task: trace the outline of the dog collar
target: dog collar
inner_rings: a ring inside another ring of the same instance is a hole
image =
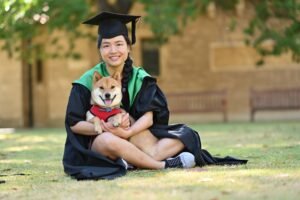
[[[93,107],[91,108],[96,109],[103,112],[112,112],[114,110],[119,110],[120,108],[120,106],[110,107],[102,107],[98,105],[93,105]]]
[[[96,116],[105,121],[107,121],[108,118],[112,116],[117,114],[122,113],[122,112],[121,108],[118,107],[110,108],[109,109],[101,107],[97,105],[93,105],[90,110],[91,113],[95,116]]]
[[[119,107],[109,108],[111,107],[104,108],[102,107],[97,108],[101,111],[108,112],[110,112],[114,109],[119,109]]]

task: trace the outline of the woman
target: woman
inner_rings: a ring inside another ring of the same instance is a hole
[[[103,12],[98,15],[88,20],[84,23],[98,26],[98,48],[103,61],[87,72],[79,79],[74,81],[67,109],[66,118],[66,124],[67,136],[63,161],[65,172],[70,175],[78,179],[114,178],[125,174],[127,167],[127,163],[139,168],[157,169],[170,168],[190,168],[196,165],[201,166],[208,164],[239,164],[244,163],[247,161],[230,158],[223,159],[219,158],[214,158],[207,152],[201,149],[200,139],[197,132],[182,124],[168,125],[169,113],[165,97],[157,85],[155,80],[141,68],[132,67],[132,61],[129,55],[130,49],[130,45],[135,43],[135,23],[140,16],[124,15],[106,12]],[[98,71],[103,76],[108,76],[118,72],[122,75],[122,107],[128,113],[123,116],[121,126],[116,128],[107,123],[102,121],[101,126],[105,132],[98,136],[94,129],[94,125],[86,121],[85,116],[90,107],[90,93],[92,81],[92,76],[94,71]],[[132,34],[130,43],[126,26],[130,21],[132,25]]]

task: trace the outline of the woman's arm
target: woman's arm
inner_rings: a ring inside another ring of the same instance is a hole
[[[101,124],[104,130],[112,133],[122,138],[127,139],[149,128],[153,123],[153,112],[149,111],[150,112],[147,112],[143,115],[130,127],[126,129],[125,127],[125,129],[121,127],[112,127],[109,123],[105,123],[102,119]]]
[[[132,136],[137,134],[147,129],[153,125],[153,113],[154,112],[151,111],[147,112],[136,121],[129,129],[131,133],[130,134],[128,137],[132,137]]]
[[[66,126],[69,126],[73,133],[84,135],[96,135],[96,133],[94,129],[94,125],[86,120],[86,114],[87,112],[90,108],[90,100],[91,94],[89,90],[85,86],[78,84],[73,84],[73,86],[70,95],[67,107],[66,118]]]
[[[76,125],[70,127],[73,132],[78,134],[85,135],[97,135],[96,130],[95,132],[94,124],[91,123],[87,121],[79,121],[79,122],[75,124]]]

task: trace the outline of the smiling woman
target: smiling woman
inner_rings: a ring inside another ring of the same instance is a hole
[[[163,93],[156,83],[156,79],[152,77],[141,67],[135,67],[129,54],[131,45],[135,43],[135,26],[140,16],[126,15],[115,13],[103,12],[98,15],[84,22],[84,23],[98,26],[98,47],[103,61],[82,75],[79,79],[74,81],[68,104],[66,116],[66,123],[67,137],[63,159],[64,169],[66,173],[78,179],[96,179],[103,178],[110,179],[124,175],[129,167],[152,169],[179,168],[191,168],[196,165],[201,166],[209,164],[243,164],[248,161],[235,159],[231,157],[221,158],[214,158],[206,151],[201,149],[201,142],[197,132],[184,124],[168,125],[169,113],[166,99]],[[91,107],[91,93],[93,76],[97,72],[103,77],[111,76],[117,73],[121,75],[122,91],[122,108],[124,112],[120,125],[116,128],[108,122],[101,121],[101,130],[105,131],[100,133],[97,126],[86,120],[86,113]],[[131,23],[131,39],[129,39],[126,23]]]

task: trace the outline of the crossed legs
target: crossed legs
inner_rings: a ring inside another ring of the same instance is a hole
[[[161,161],[157,161],[139,149],[134,145],[126,140],[116,136],[111,133],[107,132],[104,132],[95,139],[92,145],[91,149],[94,151],[99,152],[103,155],[106,156],[111,159],[114,160],[120,157],[137,167],[141,168],[156,169],[163,169],[165,166],[165,162]]]
[[[168,138],[158,139],[148,130],[146,130],[130,138],[129,141],[141,150],[150,156],[154,159],[158,161],[164,160],[173,156],[177,154],[184,149],[184,145],[183,144],[180,140],[176,139]]]
[[[150,131],[145,131],[132,137],[129,141],[116,136],[108,132],[105,132],[98,136],[94,141],[91,148],[94,151],[98,152],[107,157],[114,160],[121,157],[128,162],[137,167],[142,168],[157,169],[161,169],[165,167],[165,162],[161,160],[163,160],[170,157],[175,155],[181,151],[184,147],[180,140],[166,138],[159,140],[155,137],[154,137]]]

